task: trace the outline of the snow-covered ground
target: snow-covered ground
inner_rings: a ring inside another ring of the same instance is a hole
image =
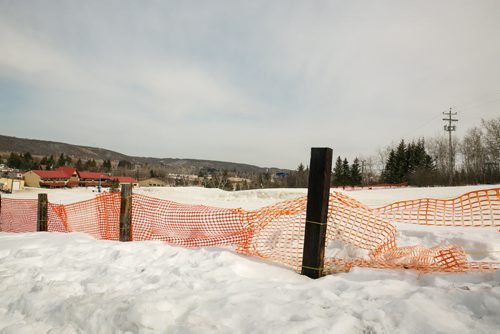
[[[210,248],[187,249],[153,241],[124,243],[96,240],[84,234],[37,233],[21,234],[0,233],[0,333],[282,333],[500,333],[500,272],[455,274],[443,273],[422,274],[412,271],[355,268],[349,272],[312,280],[274,264],[236,254],[228,250]],[[473,261],[500,261],[500,235],[497,228],[445,228],[398,225],[398,246],[421,244],[428,246],[451,243],[464,247]],[[199,188],[136,188],[134,192],[184,203],[201,204],[250,210],[278,202],[306,195],[306,189],[276,189],[233,192]],[[497,186],[438,188],[414,188],[346,191],[347,194],[372,207],[388,204],[394,201],[426,197],[451,198],[472,190]],[[71,190],[44,190],[53,203],[70,203],[95,197],[95,189],[75,189]],[[38,189],[28,190],[3,197],[36,198]]]

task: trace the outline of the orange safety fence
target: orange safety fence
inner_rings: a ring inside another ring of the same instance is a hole
[[[473,191],[451,199],[438,199],[428,198],[396,202],[373,210],[377,215],[385,220],[398,223],[407,223],[424,225],[478,227],[485,226],[500,226],[500,188]]]
[[[461,272],[475,270],[492,270],[500,268],[500,262],[470,262],[462,249],[454,245],[440,246],[429,248],[418,245],[411,247],[396,247],[396,228],[391,222],[413,222],[429,225],[464,226],[498,226],[500,222],[499,206],[500,198],[499,188],[468,193],[452,200],[418,200],[399,202],[374,210],[340,192],[332,191],[330,197],[327,229],[324,273],[330,273],[348,270],[352,267],[391,268],[410,268],[422,271],[444,271]],[[132,194],[132,240],[158,240],[186,247],[219,246],[230,246],[241,254],[263,258],[283,265],[300,273],[301,267],[306,215],[307,197],[302,197],[251,211],[184,204],[137,194]],[[84,232],[98,239],[119,240],[120,193],[103,193],[90,200],[65,205],[48,203],[48,230],[60,232]],[[36,232],[37,201],[1,198],[0,217],[0,232]]]

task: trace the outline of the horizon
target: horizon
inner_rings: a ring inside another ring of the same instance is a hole
[[[131,156],[221,161],[295,170],[299,164],[309,164],[310,147],[331,147],[335,155],[349,159],[375,156],[378,150],[398,142],[444,135],[442,115],[452,107],[460,121],[454,136],[462,137],[466,130],[500,114],[500,41],[497,37],[500,26],[500,2],[493,0],[474,2],[464,0],[422,1],[362,1],[346,3],[340,1],[272,2],[217,1],[207,4],[193,2],[155,1],[138,3],[131,1],[101,1],[48,3],[36,0],[24,2],[0,1],[0,115],[4,135],[103,148]]]

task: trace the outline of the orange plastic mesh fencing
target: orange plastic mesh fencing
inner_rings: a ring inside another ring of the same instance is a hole
[[[37,209],[38,205],[36,199],[17,199],[5,198],[1,197],[0,216],[0,231],[7,232],[37,232]]]
[[[49,204],[49,211],[48,215],[49,221],[49,230],[52,225],[55,232],[58,227],[58,231],[65,232],[81,232],[89,234],[98,239],[111,240],[119,240],[120,194],[114,193],[106,193],[98,195],[93,199],[65,205],[55,205]]]
[[[246,241],[251,235],[247,217],[248,213],[240,209],[228,209],[197,205],[180,204],[175,202],[134,194],[132,204],[132,240],[159,240],[187,247],[237,245]]]
[[[462,222],[461,224],[444,224],[449,226],[498,226],[500,219],[498,203],[500,198],[499,189],[493,189],[468,193],[453,200],[419,200],[400,202],[378,209],[372,209],[342,193],[331,191],[327,224],[324,272],[329,273],[348,270],[353,266],[377,268],[411,268],[423,271],[450,271],[459,272],[475,270],[491,270],[500,268],[500,262],[469,262],[463,250],[459,247],[451,245],[428,248],[422,246],[396,247],[396,228],[388,221],[408,222],[426,218],[427,225],[438,225],[436,221]],[[240,253],[270,260],[300,272],[301,268],[306,215],[307,198],[303,197],[251,211],[210,207],[201,205],[190,205],[134,194],[132,198],[132,240],[159,240],[187,247],[216,246],[230,246]],[[48,231],[88,233],[98,239],[119,240],[120,193],[104,193],[90,200],[64,205],[48,204]],[[36,230],[37,201],[7,199],[1,198],[0,230],[12,232],[31,232]],[[476,223],[475,214],[484,219],[480,225]],[[440,203],[433,206],[428,203]],[[463,222],[475,222],[468,225]]]
[[[381,207],[374,210],[380,217],[388,221],[400,223],[407,223],[424,225],[473,227],[482,226],[500,226],[500,188],[496,188],[469,192],[455,198],[449,199],[433,199],[429,198],[403,201],[398,202]]]
[[[265,258],[291,267],[299,272],[301,267],[306,215],[307,197],[297,199],[280,203],[251,212],[249,218],[254,231],[252,238],[238,249],[241,253]],[[344,257],[344,251],[346,246],[358,249],[358,253],[364,253],[373,258],[378,254],[392,249],[396,246],[395,239],[395,227],[371,213],[371,209],[342,193],[332,192],[330,196],[326,238],[326,255],[341,252]]]

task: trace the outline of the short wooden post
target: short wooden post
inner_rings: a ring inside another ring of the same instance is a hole
[[[325,242],[327,226],[327,220],[332,162],[332,149],[328,148],[311,148],[311,154],[308,189],[306,220],[302,267],[301,274],[313,278],[318,278],[322,276],[324,265]]]
[[[121,186],[120,221],[120,241],[131,241],[132,238],[131,233],[132,208],[132,184],[124,184]]]
[[[38,232],[45,231],[45,233],[48,229],[47,216],[48,218],[48,201],[47,194],[43,193],[39,193],[38,196],[37,220],[37,230]]]

